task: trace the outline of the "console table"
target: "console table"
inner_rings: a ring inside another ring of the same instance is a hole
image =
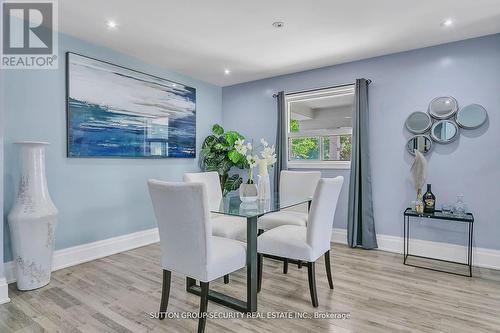
[[[466,215],[460,216],[448,213],[444,213],[438,209],[433,213],[426,213],[420,214],[408,207],[404,212],[404,264],[410,266],[458,275],[472,277],[472,257],[473,237],[474,217],[472,213],[467,213]],[[410,228],[410,220],[412,217],[417,218],[426,218],[444,220],[452,222],[468,224],[468,241],[467,262],[465,263],[445,260],[409,254]],[[433,268],[425,267],[407,263],[407,257],[412,257],[435,260],[439,261],[468,266],[468,274],[464,274]]]

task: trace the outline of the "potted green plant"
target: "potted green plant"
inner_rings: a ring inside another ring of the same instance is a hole
[[[202,145],[199,162],[200,168],[204,171],[214,171],[218,172],[222,191],[224,195],[234,190],[237,190],[242,182],[242,178],[237,174],[229,175],[230,168],[236,167],[241,169],[245,167],[247,162],[245,156],[236,151],[234,143],[238,140],[244,140],[244,137],[239,133],[235,131],[225,131],[223,127],[218,124],[214,124],[212,128],[212,134],[206,137]]]

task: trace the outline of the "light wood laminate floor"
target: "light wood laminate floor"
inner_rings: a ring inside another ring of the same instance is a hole
[[[500,272],[475,268],[473,278],[461,277],[402,265],[400,255],[378,251],[367,251],[334,244],[331,251],[335,291],[328,288],[323,258],[317,263],[316,272],[320,308],[315,309],[311,306],[307,281],[307,269],[290,265],[288,275],[282,275],[282,263],[265,258],[262,292],[258,296],[258,312],[288,311],[297,312],[349,312],[351,319],[207,319],[206,332],[451,332],[500,332]],[[157,311],[159,306],[162,276],[159,246],[155,244],[54,272],[49,286],[30,292],[19,292],[12,283],[9,290],[12,302],[0,306],[0,332],[196,332],[197,319],[166,319],[162,321],[150,318],[149,313]],[[185,277],[173,274],[169,311],[177,312],[198,312],[199,298],[185,292]],[[211,283],[212,288],[244,299],[246,273],[242,270],[231,275],[231,284],[223,285],[222,280]],[[232,312],[210,301],[209,312]]]

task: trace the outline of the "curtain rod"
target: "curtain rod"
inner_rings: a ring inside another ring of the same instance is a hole
[[[307,89],[298,91],[288,92],[284,94],[286,95],[292,95],[294,94],[305,93],[320,90],[328,89],[337,88],[345,86],[353,85],[356,83],[354,82],[351,83],[339,84],[336,85],[323,87],[311,89]],[[367,79],[367,83],[369,84],[373,81],[371,79]],[[275,98],[279,95],[276,94],[272,94],[273,98]]]

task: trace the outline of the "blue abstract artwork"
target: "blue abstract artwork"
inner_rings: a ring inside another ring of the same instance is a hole
[[[67,151],[68,157],[111,157],[134,158],[195,158],[196,150],[196,90],[191,87],[95,59],[69,52],[67,52]]]

